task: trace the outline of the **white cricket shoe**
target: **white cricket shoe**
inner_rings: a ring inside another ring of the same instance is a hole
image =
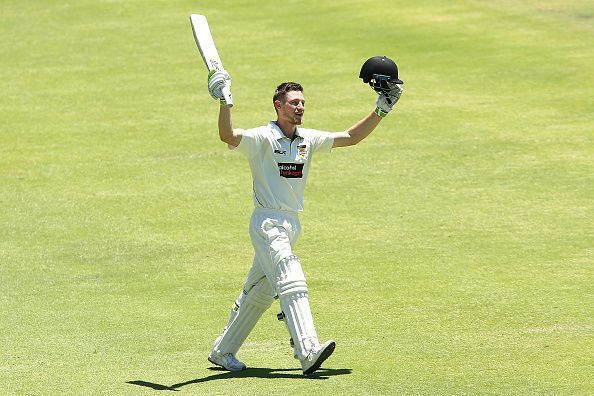
[[[330,340],[317,348],[311,351],[305,359],[301,360],[302,369],[304,375],[308,375],[319,369],[321,365],[333,352],[335,348],[336,344],[334,340]]]
[[[240,371],[246,369],[246,365],[237,359],[233,353],[221,354],[212,350],[208,357],[209,361],[214,364],[222,367],[230,371]]]

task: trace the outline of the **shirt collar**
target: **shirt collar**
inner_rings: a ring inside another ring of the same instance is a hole
[[[276,140],[279,140],[283,138],[289,138],[284,135],[284,134],[278,125],[274,121],[270,121],[268,125],[273,135]],[[299,128],[296,128],[295,135],[295,137],[301,137],[300,133],[299,132]]]

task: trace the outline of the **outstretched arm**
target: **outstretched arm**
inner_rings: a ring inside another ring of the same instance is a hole
[[[403,91],[400,84],[394,84],[390,91],[382,92],[378,97],[375,111],[371,113],[344,132],[339,132],[334,134],[334,140],[333,147],[344,147],[357,144],[368,136],[377,126],[383,117],[385,117],[392,109],[399,99]]]
[[[333,147],[344,147],[354,145],[366,138],[377,126],[380,122],[382,118],[372,111],[371,113],[348,129],[347,131],[334,133],[334,142]]]

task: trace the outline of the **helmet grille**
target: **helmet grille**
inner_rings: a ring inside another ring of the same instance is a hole
[[[378,74],[373,74],[373,78],[369,81],[369,85],[377,92],[380,93],[387,93],[391,90],[389,82],[390,82],[391,78],[390,76]]]

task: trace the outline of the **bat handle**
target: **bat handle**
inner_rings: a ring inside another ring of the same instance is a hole
[[[233,101],[230,89],[230,87],[226,86],[222,89],[222,91],[227,107],[231,108],[232,106],[233,108]]]

